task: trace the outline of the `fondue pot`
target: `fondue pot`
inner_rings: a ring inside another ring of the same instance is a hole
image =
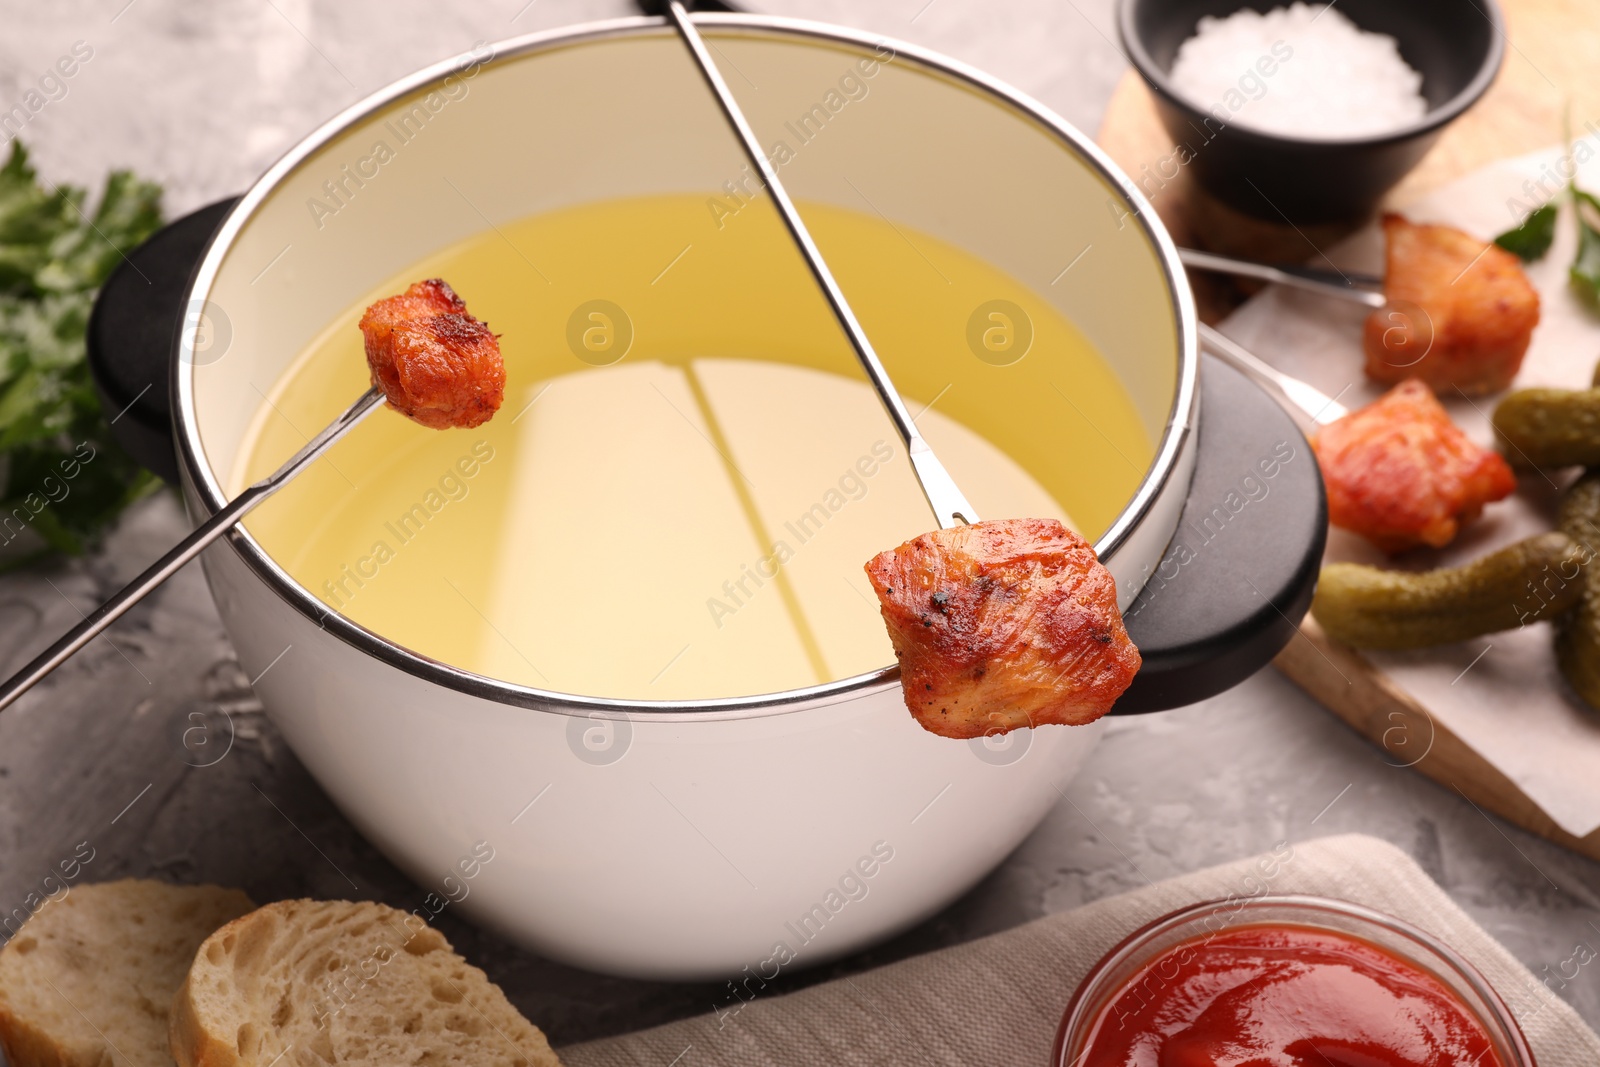
[[[421,656],[331,611],[240,528],[202,557],[220,615],[267,711],[301,760],[358,828],[421,884],[433,889],[482,843],[493,849],[460,909],[541,954],[579,966],[640,977],[699,978],[811,965],[871,943],[932,915],[989,873],[1043,818],[1094,747],[1102,726],[1050,727],[964,742],[926,734],[908,715],[893,666],[826,684],[750,697],[652,702],[571,695],[502,682]],[[1037,103],[967,67],[911,46],[821,24],[733,14],[696,16],[760,136],[800,146],[782,176],[797,200],[859,209],[965,249],[1026,283],[1076,324],[1114,370],[1158,447],[1094,547],[1113,574],[1145,667],[1115,713],[1161,710],[1215,695],[1261,667],[1289,640],[1308,605],[1324,541],[1325,508],[1317,465],[1293,422],[1251,381],[1197,354],[1194,305],[1173,245],[1146,201],[1091,142]],[[519,218],[607,198],[670,192],[724,197],[744,179],[740,152],[678,38],[662,20],[640,16],[486,45],[397,82],[316,129],[241,196],[177,221],[136,252],[102,292],[91,326],[91,365],[122,442],[180,486],[194,517],[218,510],[261,396],[329,322],[400,269],[443,247]],[[1085,472],[1119,461],[1108,442],[1079,456]],[[1073,409],[1066,379],[1059,418],[1094,418]]]

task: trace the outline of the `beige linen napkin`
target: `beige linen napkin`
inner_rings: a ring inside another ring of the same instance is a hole
[[[1344,835],[1278,848],[1275,853],[1200,871],[1039,920],[999,934],[779,997],[757,997],[733,1015],[713,1013],[634,1034],[565,1048],[560,1054],[568,1067],[701,1067],[707,1065],[806,1067],[899,1064],[1046,1066],[1059,1020],[1076,985],[1102,955],[1132,930],[1176,908],[1209,899],[1269,894],[1313,894],[1353,901],[1408,921],[1444,939],[1481,970],[1514,1011],[1542,1067],[1593,1067],[1600,1062],[1600,1039],[1561,1001],[1447,897],[1405,853],[1384,841],[1361,835]]]

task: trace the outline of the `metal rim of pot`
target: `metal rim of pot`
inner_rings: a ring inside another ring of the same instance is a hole
[[[1148,202],[1100,148],[1040,102],[964,63],[895,39],[808,20],[744,14],[696,14],[696,19],[709,28],[816,39],[860,48],[886,44],[928,72],[975,89],[1032,120],[1127,200],[1131,216],[1157,255],[1171,298],[1178,345],[1175,395],[1156,453],[1132,498],[1094,545],[1102,561],[1115,556],[1165,492],[1185,489],[1172,484],[1195,429],[1198,400],[1197,313],[1176,248]],[[574,716],[661,718],[677,722],[734,719],[799,712],[853,695],[885,691],[900,684],[897,665],[825,683],[759,695],[698,700],[646,701],[588,696],[515,684],[464,670],[411,651],[333,611],[287,574],[242,526],[225,539],[271,591],[336,638],[389,665],[424,680],[497,703]],[[188,291],[190,307],[205,301],[232,243],[259,206],[293,170],[353,124],[451,74],[462,60],[459,56],[443,60],[388,85],[327,120],[271,166],[230,211],[214,235]],[[183,371],[193,366],[195,331],[180,330],[172,387],[179,464],[183,479],[209,513],[219,509],[227,498],[204,454],[197,423],[192,377]],[[635,16],[528,34],[495,43],[496,61],[520,59],[555,47],[636,34],[670,35],[674,32],[663,17]]]

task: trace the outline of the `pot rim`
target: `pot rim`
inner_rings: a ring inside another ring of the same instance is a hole
[[[1172,485],[1196,421],[1198,396],[1197,314],[1174,242],[1141,192],[1092,141],[1038,101],[967,64],[902,41],[816,21],[760,15],[707,13],[694,16],[700,25],[768,36],[809,38],[868,49],[884,44],[934,75],[969,86],[1015,110],[1061,142],[1124,198],[1134,220],[1154,247],[1171,295],[1178,345],[1177,388],[1155,457],[1131,499],[1093,546],[1102,561],[1113,557],[1166,491],[1187,490]],[[263,583],[305,618],[356,649],[420,679],[500,704],[598,719],[657,718],[673,722],[726,720],[792,713],[890,689],[898,683],[899,667],[891,666],[829,682],[767,694],[697,700],[651,701],[589,696],[517,684],[470,672],[405,648],[335,612],[290,577],[241,524],[224,539]],[[224,258],[256,209],[293,170],[351,125],[455,72],[465,61],[485,61],[476,50],[442,60],[387,85],[333,116],[282,155],[237,202],[214,234],[187,293],[187,307],[207,300]],[[216,513],[229,499],[204,453],[195,416],[193,331],[179,334],[171,386],[179,463],[184,481],[206,514]],[[668,36],[676,32],[665,17],[635,16],[591,22],[509,38],[491,45],[489,64],[594,40],[637,35]]]

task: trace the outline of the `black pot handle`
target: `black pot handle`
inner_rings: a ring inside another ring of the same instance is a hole
[[[231,198],[206,206],[165,226],[124,258],[99,292],[87,328],[87,357],[96,390],[116,441],[137,461],[172,485],[178,482],[170,388],[178,332],[188,317],[185,301],[195,273],[218,227],[239,198]]]
[[[1250,379],[1212,357],[1201,358],[1201,411],[1196,470],[1173,542],[1126,617],[1128,631],[1143,655],[1144,667],[1112,712],[1126,714],[1163,710],[1198,701],[1230,688],[1262,668],[1291,640],[1311,601],[1326,537],[1326,504],[1321,476],[1309,446],[1291,418]],[[213,235],[235,200],[214,203],[168,225],[128,256],[99,293],[89,325],[89,363],[115,438],[132,456],[170,482],[177,482],[169,386],[178,333],[188,317],[185,302],[195,271]]]
[[[1314,592],[1327,535],[1327,507],[1322,475],[1309,445],[1291,417],[1247,376],[1211,356],[1201,357],[1201,413],[1196,468],[1178,526],[1165,555],[1124,617],[1129,633],[1144,659],[1142,669],[1111,713],[1131,714],[1180,707],[1226,691],[1268,664],[1295,635]]]

